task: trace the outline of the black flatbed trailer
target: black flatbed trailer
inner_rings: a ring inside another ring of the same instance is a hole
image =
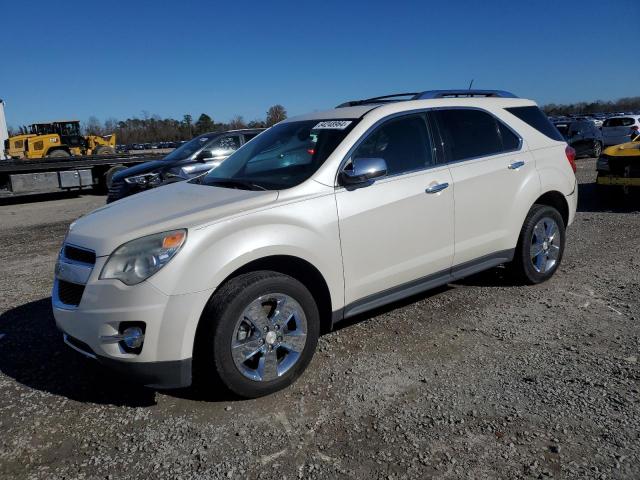
[[[145,162],[163,158],[166,154],[135,154],[126,154],[81,156],[73,156],[66,158],[23,159],[0,160],[0,197],[23,195],[61,191],[90,189],[106,192],[107,188],[107,181],[109,174],[119,169]]]

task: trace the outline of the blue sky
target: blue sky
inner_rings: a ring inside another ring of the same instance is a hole
[[[505,89],[542,103],[615,98],[640,95],[640,63],[638,59],[640,36],[638,0],[492,1],[316,1],[224,2],[202,1],[56,2],[32,0],[25,2],[7,2],[2,8],[3,29],[0,53],[0,98],[5,99],[9,126],[63,118],[123,118],[153,114],[181,118],[186,112],[196,117],[203,111],[222,122],[240,114],[247,120],[263,117],[270,104],[282,103],[292,115],[334,106],[345,100],[397,92],[444,88],[466,88],[473,77],[474,87]]]

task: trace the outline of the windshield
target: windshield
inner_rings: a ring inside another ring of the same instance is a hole
[[[174,161],[186,159],[198,151],[203,147],[211,140],[217,136],[216,134],[205,134],[197,137],[186,143],[174,150],[165,157],[164,156],[163,161]]]
[[[218,167],[210,171],[206,176],[199,179],[202,184],[236,188],[270,190],[286,189],[298,185],[313,175],[352,129],[359,120],[332,120],[313,120],[282,123],[269,129],[241,148]]]

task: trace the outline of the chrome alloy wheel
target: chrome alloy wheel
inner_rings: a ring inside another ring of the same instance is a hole
[[[300,304],[290,296],[279,293],[274,293],[261,296],[249,304],[238,320],[235,327],[231,343],[232,358],[236,367],[245,377],[255,381],[269,381],[279,378],[295,365],[299,359],[306,343],[307,331],[307,320]]]
[[[532,263],[535,270],[539,273],[544,273],[549,271],[555,267],[560,253],[561,238],[558,226],[554,220],[548,217],[544,217],[534,226],[531,242],[530,254]]]

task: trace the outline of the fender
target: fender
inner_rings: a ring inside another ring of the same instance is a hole
[[[232,273],[251,262],[268,256],[281,255],[297,257],[313,265],[322,275],[329,289],[333,311],[343,307],[344,301],[344,283],[337,214],[334,197],[333,193],[278,206],[189,231],[187,241],[190,245],[186,256],[176,255],[175,259],[149,280],[161,291],[177,295],[215,289]]]

